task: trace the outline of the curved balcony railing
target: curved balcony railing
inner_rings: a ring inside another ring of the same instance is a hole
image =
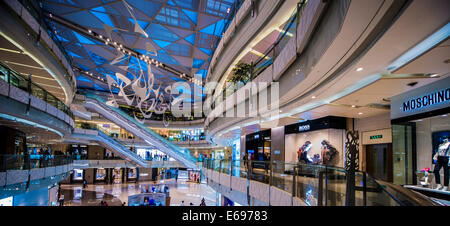
[[[72,158],[69,156],[47,155],[31,155],[25,154],[27,155],[21,154],[23,155],[0,155],[0,172],[5,172],[9,170],[26,170],[42,168],[51,167],[70,164],[73,162]]]
[[[36,34],[35,35],[42,40],[42,43],[46,44],[49,49],[53,50],[55,56],[61,58],[57,60],[66,68],[67,72],[65,76],[71,86],[72,89],[75,90],[75,86],[74,75],[72,68],[72,59],[66,51],[57,37],[50,27],[43,14],[38,1],[26,0],[17,0],[23,7],[22,9],[27,9],[27,14],[31,16],[35,21],[31,23],[37,23],[39,26],[39,31],[35,30]],[[16,0],[12,1],[6,1],[6,3],[16,10],[18,10],[13,7],[17,5]],[[49,41],[41,32],[44,31],[46,36],[51,39],[52,43],[45,43]],[[21,16],[19,12],[25,13],[21,10],[18,11],[20,12],[15,11]]]
[[[255,79],[259,75],[267,68],[273,64],[275,60],[280,54],[290,39],[297,33],[297,29],[299,21],[299,17],[301,17],[302,10],[308,2],[303,0],[297,4],[296,9],[292,13],[290,17],[286,23],[282,29],[281,27],[282,32],[274,43],[264,52],[262,56],[259,56],[256,60],[251,62],[250,67],[251,65],[249,80],[245,81],[242,81],[242,83],[246,83]],[[215,99],[213,103],[212,110],[217,105],[225,101],[226,99],[240,88],[242,87],[242,84],[235,85],[231,83],[221,89],[222,95],[218,95]]]
[[[270,161],[217,160],[213,159],[205,159],[203,162],[203,168],[222,174],[230,175],[229,180],[224,183],[222,177],[214,182],[222,184],[227,184],[231,187],[239,181],[233,182],[233,179],[242,178],[248,181],[256,181],[266,185],[267,190],[273,191],[272,187],[279,189],[292,198],[296,198],[300,200],[305,204],[309,206],[409,206],[423,205],[432,206],[438,204],[425,196],[410,191],[400,186],[377,180],[371,177],[364,172],[356,171],[353,178],[350,172],[342,168],[323,165],[313,165],[290,162]],[[263,197],[270,204],[271,197]],[[214,176],[209,176],[208,180],[214,178]],[[252,183],[244,183],[248,185]]]
[[[39,99],[49,104],[69,116],[73,122],[73,114],[68,106],[63,103],[63,102],[53,95],[38,85],[32,82],[30,78],[24,78],[21,74],[16,72],[1,62],[0,63],[0,79],[4,81],[8,84],[15,87],[19,88],[20,90],[30,94],[30,95]],[[33,105],[33,101],[24,100],[25,104]],[[10,91],[6,91],[9,93],[4,93],[0,92],[2,94],[6,94],[10,95],[11,93]]]

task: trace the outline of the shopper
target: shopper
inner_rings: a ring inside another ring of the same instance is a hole
[[[185,206],[184,201],[183,199],[180,205],[181,206]]]
[[[246,152],[243,158],[245,170],[247,171],[248,165],[248,153]]]
[[[64,206],[64,196],[65,195],[61,194],[59,200],[59,204],[60,206]]]
[[[206,199],[202,198],[200,206],[206,206],[205,200]]]

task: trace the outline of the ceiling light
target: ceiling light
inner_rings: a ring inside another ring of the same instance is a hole
[[[447,117],[447,115],[442,115],[442,117]]]
[[[357,106],[355,105],[351,105],[352,108],[355,108]]]
[[[315,99],[316,97],[317,96],[312,96],[312,99]]]
[[[360,112],[357,114],[361,115],[364,113]]]
[[[438,76],[438,74],[436,73],[432,74],[430,74],[430,78],[431,76],[432,78]]]
[[[88,32],[91,33],[93,32],[89,29]]]
[[[361,67],[357,68],[356,71],[358,71],[358,72],[363,70],[363,68]]]

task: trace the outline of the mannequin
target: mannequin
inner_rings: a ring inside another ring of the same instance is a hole
[[[444,191],[448,191],[449,179],[449,155],[450,155],[449,151],[450,143],[448,138],[444,138],[442,143],[440,144],[437,152],[436,153],[433,158],[436,162],[436,164],[434,170],[435,178],[437,186],[436,189],[438,190],[442,189]],[[440,179],[440,170],[443,166],[444,170],[444,186],[442,186]]]
[[[304,144],[299,148],[298,153],[298,160],[299,162],[308,164],[312,163],[312,159],[308,156],[308,152],[311,148],[312,145],[310,141],[306,141],[305,144]]]
[[[335,148],[325,140],[324,140],[321,142],[322,146],[322,153],[321,151],[322,156],[322,160],[324,165],[330,165],[331,161],[333,158],[337,153],[337,152],[336,148]]]

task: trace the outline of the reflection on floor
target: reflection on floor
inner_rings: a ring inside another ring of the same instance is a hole
[[[109,206],[120,206],[124,201],[128,206],[128,196],[141,193],[141,187],[154,185],[157,182],[140,182],[138,183],[114,184],[103,185],[99,184],[93,185],[88,185],[87,188],[83,189],[82,185],[61,185],[61,191],[65,198],[64,206],[99,206],[101,201],[106,201]],[[205,184],[200,184],[178,180],[178,182],[171,180],[165,180],[165,182],[160,180],[160,184],[165,184],[169,186],[171,201],[170,199],[171,206],[179,206],[183,200],[187,207],[191,203],[195,206],[199,206],[202,198],[204,198],[207,206],[216,206],[216,192]]]

